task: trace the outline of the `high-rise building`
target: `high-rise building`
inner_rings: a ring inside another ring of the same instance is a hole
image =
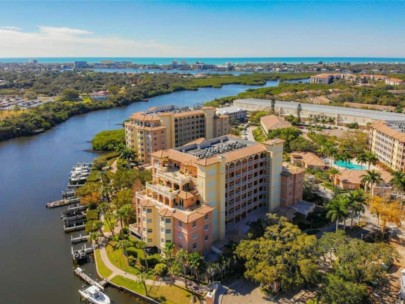
[[[183,248],[189,251],[197,251],[204,254],[211,250],[213,242],[223,240],[226,234],[228,225],[236,223],[244,219],[252,212],[261,210],[265,212],[273,210],[280,206],[280,176],[282,168],[283,141],[278,139],[268,141],[261,143],[252,142],[229,136],[224,136],[208,140],[200,140],[177,148],[159,151],[151,154],[153,175],[152,183],[146,183],[146,189],[136,193],[134,202],[137,220],[135,226],[136,233],[150,246],[156,246],[162,249],[166,242],[173,242],[177,249]]]
[[[379,121],[372,124],[369,130],[369,136],[370,150],[377,156],[380,161],[394,170],[401,171],[405,171],[405,120],[401,121]]]
[[[201,109],[195,110],[187,108],[178,108],[174,106],[152,107],[147,112],[139,112],[135,113],[130,117],[130,121],[125,123],[126,143],[127,147],[135,151],[140,162],[145,163],[150,163],[151,159],[150,154],[157,151],[181,146],[199,138],[203,138],[210,139],[227,134],[229,130],[229,118],[225,115],[218,116],[214,107],[205,107]]]

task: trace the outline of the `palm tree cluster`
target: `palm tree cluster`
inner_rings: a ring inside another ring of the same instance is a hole
[[[328,211],[326,217],[332,221],[336,222],[336,232],[339,228],[339,222],[344,221],[344,230],[346,226],[345,222],[347,217],[350,216],[351,218],[351,222],[350,227],[354,226],[353,225],[354,216],[358,216],[358,221],[360,221],[360,214],[364,213],[365,209],[366,199],[364,191],[360,189],[347,193],[341,193],[336,195],[326,206]]]

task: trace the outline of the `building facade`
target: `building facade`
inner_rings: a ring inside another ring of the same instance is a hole
[[[378,157],[379,161],[397,171],[405,171],[405,121],[379,121],[373,124],[372,124],[369,130],[369,142],[371,151]]]
[[[280,177],[282,165],[283,141],[278,139],[261,143],[257,143],[226,136],[203,141],[172,149],[159,151],[152,154],[153,181],[146,184],[146,189],[136,193],[134,201],[137,219],[136,228],[137,234],[150,246],[156,246],[162,249],[167,241],[173,242],[177,249],[183,248],[189,251],[197,251],[205,255],[211,250],[212,244],[225,238],[227,225],[238,222],[244,219],[252,212],[256,210],[270,211],[280,206]]]
[[[305,174],[305,169],[298,167],[293,166],[286,164],[283,168],[281,175],[281,193],[280,206],[291,206],[302,201],[303,197],[304,178]]]
[[[230,106],[232,107],[229,107],[217,108],[216,113],[221,116],[224,115],[228,116],[231,123],[238,123],[245,122],[247,118],[247,112],[246,110]]]
[[[129,121],[125,123],[125,137],[127,147],[134,150],[137,154],[139,161],[143,163],[150,163],[151,159],[150,154],[156,151],[177,147],[185,144],[199,138],[213,138],[227,134],[229,130],[229,118],[225,115],[220,116],[216,115],[215,108],[207,107],[197,110],[192,110],[188,108],[178,108],[174,106],[169,106],[165,107],[159,107],[151,108],[145,112],[139,112],[135,113],[131,116]]]

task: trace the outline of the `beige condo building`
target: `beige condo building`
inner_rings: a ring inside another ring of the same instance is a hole
[[[405,120],[403,121],[378,121],[371,125],[369,133],[370,150],[376,155],[380,161],[394,170],[399,171],[405,171]]]
[[[217,116],[215,108],[207,107],[198,110],[194,110],[187,108],[178,108],[174,106],[151,107],[147,112],[139,112],[135,113],[131,116],[129,121],[125,123],[125,137],[127,147],[133,149],[137,154],[138,158],[141,163],[151,163],[151,153],[161,150],[180,146],[199,138],[213,138],[227,134],[229,129],[228,116]]]
[[[280,206],[280,199],[283,145],[283,141],[278,139],[268,141],[261,143],[252,142],[229,136],[223,136],[218,138],[197,141],[177,148],[159,151],[151,154],[153,175],[153,181],[146,184],[146,189],[136,193],[134,202],[135,206],[137,221],[133,229],[149,246],[156,246],[163,249],[165,242],[173,242],[177,249],[183,248],[189,251],[198,251],[203,254],[210,252],[213,242],[225,239],[228,224],[236,223],[244,219],[253,211],[263,210],[263,213],[273,210]]]

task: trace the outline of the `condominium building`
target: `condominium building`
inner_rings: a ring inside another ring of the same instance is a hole
[[[219,115],[225,115],[229,117],[229,121],[232,123],[238,123],[245,122],[247,118],[247,110],[231,106],[232,107],[229,107],[217,108],[216,113]]]
[[[136,193],[134,202],[137,220],[135,227],[136,232],[148,245],[163,248],[166,242],[173,242],[177,249],[183,248],[189,251],[197,251],[203,254],[210,252],[213,242],[225,239],[227,226],[232,223],[236,223],[246,218],[252,212],[257,210],[270,211],[280,206],[280,176],[282,168],[283,141],[278,139],[260,143],[252,142],[228,136],[223,136],[217,138],[195,142],[181,147],[159,151],[151,154],[152,162],[153,178],[152,182],[146,184],[146,189]]]
[[[371,151],[377,156],[380,161],[394,170],[405,170],[405,120],[400,121],[378,121],[371,125],[369,132],[369,142]]]
[[[220,116],[216,114],[216,109],[212,107],[206,107],[201,109],[195,110],[187,108],[179,108],[175,106],[164,106],[151,108],[145,112],[139,112],[135,113],[131,116],[129,121],[125,123],[125,137],[127,147],[133,149],[137,154],[138,158],[141,163],[150,163],[151,159],[150,154],[156,151],[180,146],[199,138],[213,138],[227,134],[229,129],[229,118],[225,115]]]

